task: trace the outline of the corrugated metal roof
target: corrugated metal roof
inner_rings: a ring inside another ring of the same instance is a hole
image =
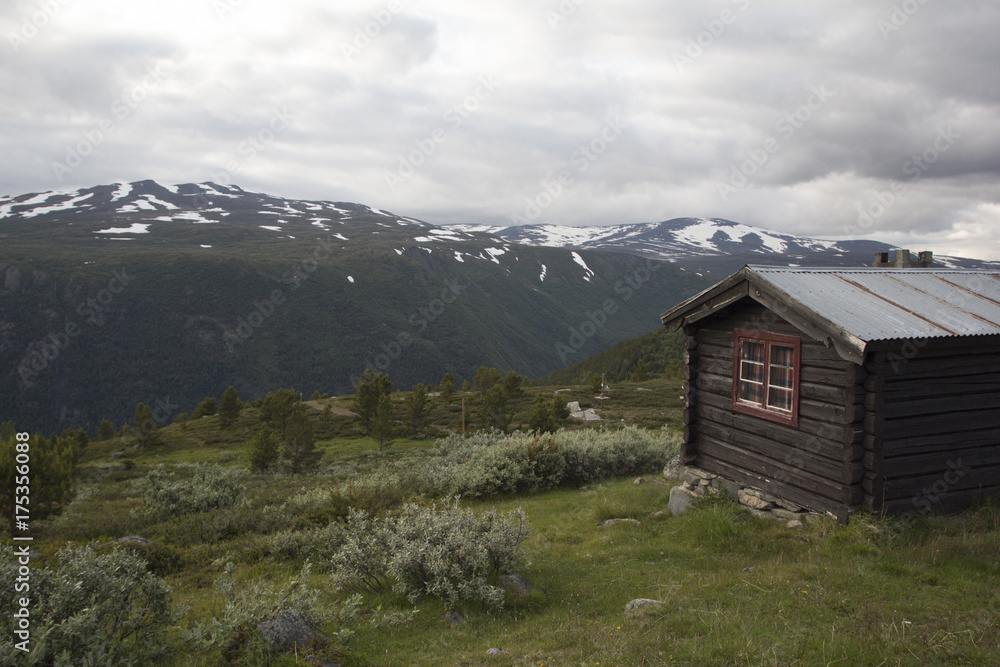
[[[871,268],[867,269],[810,268],[785,268],[762,266],[748,266],[749,271],[781,292],[863,341],[1000,334],[1000,272],[984,270]]]

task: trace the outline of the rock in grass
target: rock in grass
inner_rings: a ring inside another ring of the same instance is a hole
[[[131,535],[123,537],[113,540],[113,543],[133,543],[143,545],[148,545],[153,543],[149,540],[140,536]]]
[[[677,516],[684,514],[690,509],[692,501],[692,495],[679,485],[671,489],[668,505],[668,508],[672,515]]]
[[[487,652],[488,655],[498,655],[504,653],[503,649],[499,648],[490,648]]]
[[[448,611],[443,614],[444,619],[453,625],[461,624],[465,623],[464,617],[460,614],[454,611]]]
[[[645,607],[662,605],[664,603],[658,600],[641,598],[639,599],[635,599],[628,602],[625,608],[624,614],[629,615]]]
[[[797,530],[803,530],[804,526],[801,520],[794,519],[789,521],[786,525],[787,528]]]
[[[298,609],[290,609],[282,612],[258,624],[257,628],[273,652],[279,652],[293,644],[303,647],[316,635],[310,624],[303,614]]]
[[[525,576],[519,573],[513,573],[500,576],[497,582],[498,586],[513,593],[516,596],[524,596],[529,595],[534,586]]]

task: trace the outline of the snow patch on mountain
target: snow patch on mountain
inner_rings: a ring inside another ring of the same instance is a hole
[[[149,223],[133,223],[129,228],[113,228],[97,231],[98,234],[121,234],[130,233],[141,234],[148,233]]]
[[[584,276],[584,280],[590,282],[591,277],[595,275],[593,271],[589,267],[583,259],[578,253],[574,251],[571,255],[574,261],[585,269],[586,273]]]

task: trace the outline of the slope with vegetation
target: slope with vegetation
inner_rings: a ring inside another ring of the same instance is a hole
[[[677,452],[678,379],[611,383],[601,425],[582,426],[557,414],[567,399],[597,402],[589,385],[541,385],[482,366],[465,392],[446,377],[435,390],[396,391],[386,375],[368,374],[355,394],[300,402],[297,391],[279,390],[245,405],[228,389],[213,412],[207,399],[198,418],[186,415],[141,441],[142,422],[95,442],[68,432],[39,448],[61,453],[74,470],[48,520],[34,523],[32,656],[17,655],[9,642],[0,647],[4,664],[63,664],[61,654],[96,664],[288,665],[334,659],[345,665],[700,664],[991,664],[1000,659],[1000,509],[985,504],[957,518],[888,519],[858,515],[845,529],[832,519],[809,521],[801,532],[750,515],[722,498],[709,498],[680,518],[667,511],[670,483],[658,473]],[[319,633],[296,648],[270,646],[256,627],[274,618],[299,620]],[[9,594],[0,598],[0,630],[10,636],[15,602]],[[525,575],[533,587],[518,593],[501,575]],[[390,440],[379,442],[378,406],[385,406]],[[625,615],[626,603],[638,597],[661,602]],[[4,547],[3,576],[13,579],[17,563]],[[44,488],[43,474],[65,480],[57,467],[32,478],[32,488]],[[17,427],[5,423],[0,431],[6,452]],[[540,406],[547,407],[551,422],[531,428]],[[496,430],[497,418],[520,431]],[[367,426],[360,415],[374,404]]]

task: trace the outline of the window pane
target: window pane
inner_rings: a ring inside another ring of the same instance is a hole
[[[763,385],[744,381],[740,381],[739,399],[760,404],[763,402]]]
[[[792,391],[785,389],[779,389],[770,387],[768,397],[768,406],[782,410],[790,411],[792,408]]]
[[[741,379],[758,383],[763,383],[763,364],[759,364],[745,361],[741,363]]]
[[[775,345],[771,345],[771,364],[791,368],[793,364],[794,349],[790,347]]]
[[[773,365],[770,368],[770,375],[769,384],[773,387],[777,387],[790,389],[793,385],[793,378],[792,369]]]
[[[764,363],[764,344],[762,343],[744,341],[742,345],[741,358],[742,359],[748,360],[760,363]]]

